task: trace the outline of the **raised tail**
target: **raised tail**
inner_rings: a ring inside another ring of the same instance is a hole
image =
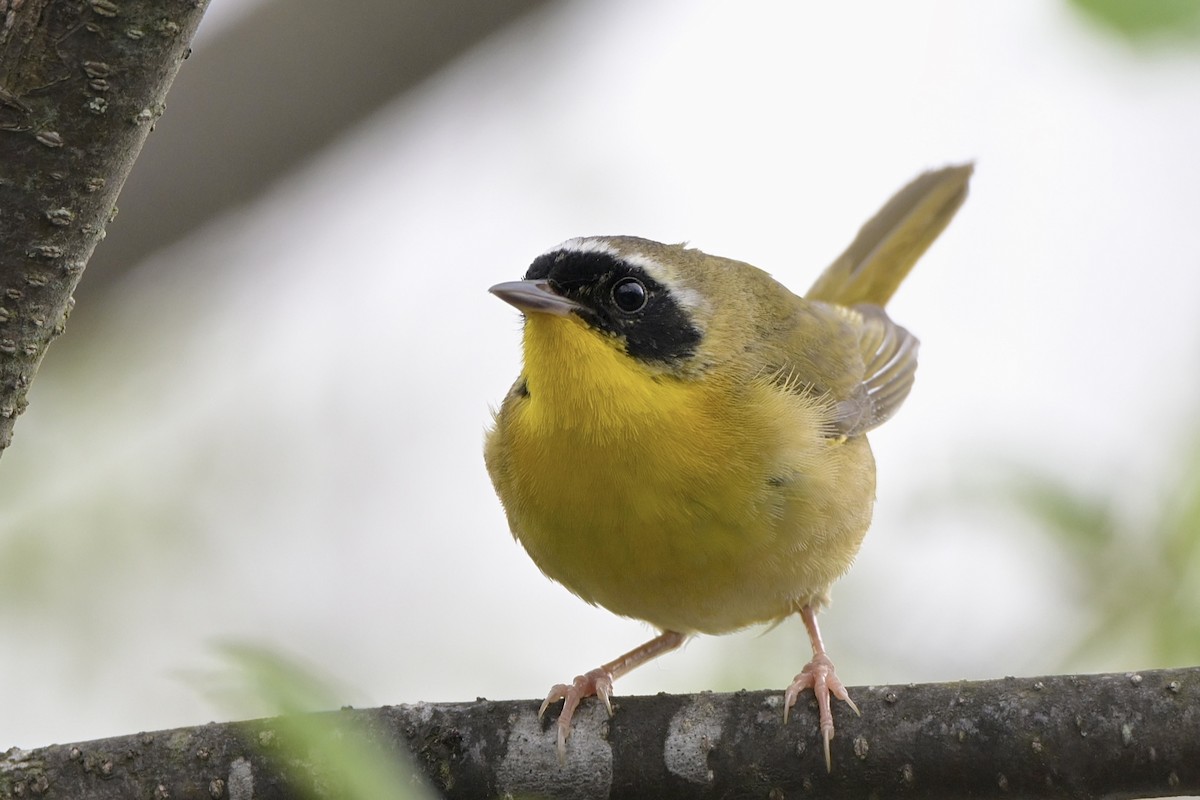
[[[893,196],[860,230],[853,242],[819,277],[804,297],[848,306],[864,303],[884,306],[915,263],[948,224],[967,196],[973,164],[968,163],[922,173]]]

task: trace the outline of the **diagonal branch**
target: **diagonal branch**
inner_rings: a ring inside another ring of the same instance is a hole
[[[0,0],[0,453],[10,442],[15,418],[25,409],[27,390],[51,340],[62,331],[80,275],[116,209],[115,200],[148,133],[163,110],[166,93],[188,49],[208,0]]]
[[[621,698],[611,722],[597,703],[585,703],[577,717],[565,765],[557,762],[554,727],[536,719],[537,701],[425,704],[342,711],[308,717],[339,732],[362,730],[372,746],[414,757],[427,783],[445,797],[545,796],[583,798],[740,798],[918,796],[925,798],[1048,797],[1083,798],[1168,796],[1200,792],[1200,668],[1127,673],[858,688],[851,690],[864,714],[839,716],[832,774],[826,772],[816,730],[815,704],[801,702],[784,727],[779,691]],[[25,751],[13,749],[0,759],[0,798],[249,797],[261,798],[342,797],[318,753],[286,747],[287,718],[251,722],[220,724]]]

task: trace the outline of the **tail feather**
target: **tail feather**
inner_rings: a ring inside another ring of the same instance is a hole
[[[884,306],[916,262],[948,224],[966,198],[974,164],[968,163],[922,173],[893,196],[872,219],[865,223],[852,243],[820,276],[807,293],[806,298],[851,306],[862,303]]]

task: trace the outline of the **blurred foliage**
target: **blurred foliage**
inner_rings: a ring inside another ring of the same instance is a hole
[[[1088,18],[1100,24],[1109,31],[1137,44],[1175,40],[1188,40],[1200,43],[1200,0],[1069,0],[1070,4]]]
[[[365,732],[348,723],[344,716],[311,712],[338,707],[338,696],[346,696],[335,684],[304,665],[273,650],[239,642],[221,645],[220,652],[229,663],[232,671],[200,679],[206,691],[230,710],[244,708],[247,701],[268,706],[281,748],[285,748],[299,771],[297,786],[310,786],[314,798],[336,797],[340,800],[421,800],[431,795],[418,784],[413,766],[372,740]]]
[[[1200,436],[1175,479],[1169,482],[1151,511],[1145,516],[1127,513],[1117,501],[1126,495],[1125,487],[1115,486],[1100,492],[1081,490],[1056,477],[1028,472],[1014,478],[1006,493],[1018,509],[1031,516],[1068,556],[1067,562],[1076,566],[1075,575],[1067,576],[1080,606],[1092,614],[1092,625],[1082,633],[1069,661],[1078,661],[1098,653],[1134,651],[1153,660],[1153,666],[1166,667],[1200,664]]]

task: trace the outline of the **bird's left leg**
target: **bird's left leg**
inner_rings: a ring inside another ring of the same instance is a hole
[[[817,700],[819,713],[819,728],[823,738],[827,770],[831,770],[830,742],[834,735],[834,727],[831,706],[831,696],[846,702],[857,714],[861,713],[835,672],[834,665],[828,656],[822,641],[816,619],[816,609],[811,603],[798,609],[805,626],[813,649],[813,658],[794,679],[784,694],[784,721],[786,725],[790,709],[795,704],[800,693],[807,689],[812,689]]]

